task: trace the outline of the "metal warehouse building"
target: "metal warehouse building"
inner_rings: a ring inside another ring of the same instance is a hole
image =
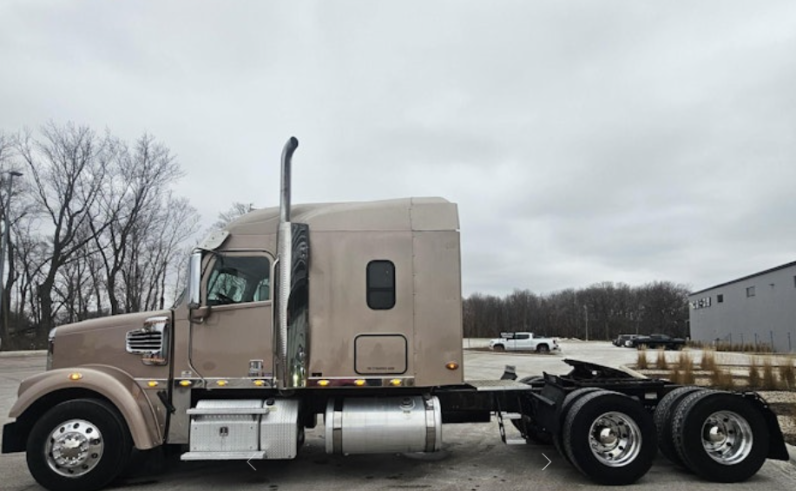
[[[793,352],[796,348],[796,261],[696,292],[689,294],[690,312],[690,331],[693,340],[711,342],[716,340],[732,343],[749,343],[771,345],[776,352]]]

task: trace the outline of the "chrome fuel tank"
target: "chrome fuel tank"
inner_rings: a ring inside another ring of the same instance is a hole
[[[330,454],[353,454],[407,452],[433,452],[441,449],[442,435],[442,427],[440,402],[437,397],[407,396],[401,397],[345,398],[328,401],[325,415],[325,428],[326,452]]]

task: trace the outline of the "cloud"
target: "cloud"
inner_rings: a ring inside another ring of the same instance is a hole
[[[208,224],[234,201],[268,206],[277,204],[281,144],[293,133],[301,139],[294,175],[294,200],[313,202],[439,195],[460,203],[464,292],[505,293],[517,288],[546,292],[604,281],[636,283],[665,279],[701,288],[794,260],[796,237],[791,217],[796,201],[791,184],[796,181],[796,64],[796,6],[791,2],[502,2],[497,6],[479,2],[150,2],[5,2],[0,6],[0,64],[4,72],[0,94],[0,129],[11,131],[53,120],[88,124],[132,139],[148,130],[175,152],[187,174],[174,188],[200,209]]]

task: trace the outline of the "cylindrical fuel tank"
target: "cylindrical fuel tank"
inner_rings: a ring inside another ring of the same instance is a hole
[[[408,396],[404,397],[379,397],[343,398],[330,400],[325,411],[325,430],[326,452],[330,454],[350,454],[408,452],[433,452],[441,449],[442,435],[442,423],[440,403],[437,397]]]

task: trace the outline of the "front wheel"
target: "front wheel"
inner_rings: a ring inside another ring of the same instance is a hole
[[[495,351],[501,352],[505,351],[505,346],[501,344],[498,344],[493,347],[494,352]]]
[[[546,354],[550,352],[550,349],[548,345],[546,344],[540,344],[539,346],[538,344],[536,351],[541,354]]]
[[[132,446],[130,434],[122,418],[111,405],[103,401],[92,399],[78,399],[59,403],[43,415],[33,427],[27,441],[26,456],[29,469],[35,480],[50,491],[92,491],[104,487],[125,468]]]
[[[624,485],[634,483],[650,469],[657,450],[655,427],[651,416],[636,400],[619,393],[601,390],[584,395],[576,401],[568,413],[564,422],[563,437],[564,449],[572,464],[588,477],[597,483],[611,485]]]

